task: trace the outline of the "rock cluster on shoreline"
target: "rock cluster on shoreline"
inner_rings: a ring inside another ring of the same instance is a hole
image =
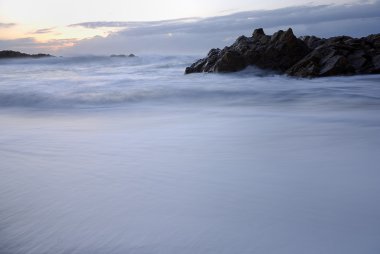
[[[28,54],[16,51],[8,50],[2,50],[4,51],[0,51],[0,59],[7,58],[36,58],[49,57],[53,57],[52,55],[48,54]]]
[[[270,36],[265,34],[262,28],[255,30],[252,37],[241,36],[230,46],[223,49],[211,49],[206,57],[197,61],[185,70],[185,74],[200,72],[232,72],[239,71],[250,65],[256,66],[263,69],[267,69],[291,76],[302,77],[317,77],[341,75],[370,74],[380,74],[380,34],[376,34],[361,38],[354,38],[347,36],[339,36],[326,39],[313,36],[295,37],[291,28],[286,31],[281,30]]]

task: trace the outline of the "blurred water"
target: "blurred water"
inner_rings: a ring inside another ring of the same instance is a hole
[[[380,116],[379,75],[315,79],[292,79],[251,68],[236,74],[205,74],[183,75],[184,67],[193,61],[194,57],[174,57],[145,56],[136,58],[87,57],[0,61],[0,254],[36,253],[239,253],[379,253],[380,249]]]

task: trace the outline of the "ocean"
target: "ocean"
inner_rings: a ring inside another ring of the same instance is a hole
[[[302,79],[291,78],[251,67],[241,72],[228,74],[198,74],[184,75],[184,69],[198,58],[193,56],[155,56],[128,58],[114,58],[98,56],[64,57],[0,61],[0,254],[150,254],[214,254],[248,253],[283,254],[323,254],[351,253],[379,254],[380,247],[380,75]]]

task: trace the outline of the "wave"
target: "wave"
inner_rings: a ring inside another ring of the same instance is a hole
[[[266,106],[287,105],[316,106],[323,107],[330,106],[369,107],[371,106],[380,107],[380,96],[363,93],[359,91],[354,93],[351,89],[346,90],[342,88],[289,89],[283,90],[228,89],[218,88],[209,89],[195,88],[177,89],[172,88],[141,89],[109,90],[111,91],[93,90],[72,92],[67,94],[26,91],[22,92],[4,92],[0,93],[0,107],[50,108],[101,107],[136,104],[155,105],[159,104],[176,106],[185,104],[208,105],[224,105],[247,106],[257,105]]]
[[[239,73],[225,74],[200,74],[184,75],[183,71],[185,66],[194,60],[195,56],[144,56],[132,58],[114,58],[102,56],[83,56],[79,57],[16,60],[12,61],[0,61],[2,65],[0,73],[0,107],[43,108],[47,109],[62,108],[91,107],[108,107],[135,104],[155,105],[159,104],[170,105],[192,104],[197,105],[239,105],[243,106],[260,105],[268,106],[289,105],[315,106],[320,107],[330,106],[359,107],[379,107],[380,103],[380,75],[313,79],[314,80],[288,78],[274,73],[251,67]]]

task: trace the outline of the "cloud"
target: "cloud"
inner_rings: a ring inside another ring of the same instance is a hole
[[[45,34],[54,32],[53,29],[54,31],[55,27],[50,27],[52,28],[47,28],[39,29],[31,33],[34,34]]]
[[[58,39],[50,40],[46,42],[41,42],[37,41],[32,37],[23,38],[8,40],[0,40],[0,50],[13,50],[20,51],[28,53],[44,53],[55,52],[62,48],[67,47],[73,46],[79,40],[75,39]]]
[[[8,28],[12,27],[16,25],[15,23],[1,23],[0,21],[0,29],[3,28]]]
[[[106,37],[96,37],[79,41],[73,48],[63,51],[70,54],[81,53],[87,54],[136,53],[164,53],[203,54],[213,47],[222,47],[233,42],[238,36],[243,34],[250,36],[254,28],[263,27],[269,35],[279,29],[292,28],[298,36],[311,34],[323,37],[335,36],[344,34],[356,37],[364,36],[373,33],[379,33],[380,15],[380,0],[370,2],[366,1],[348,5],[326,5],[296,6],[272,10],[264,10],[240,12],[228,15],[203,18],[193,18],[173,20],[138,22],[90,22],[74,24],[70,26],[80,26],[94,29],[104,27],[121,27],[125,29],[110,34]]]
[[[7,49],[21,47],[34,47],[36,44],[34,38],[28,37],[29,38],[24,38],[8,40],[0,40],[0,48],[3,49]]]
[[[105,27],[107,28],[114,27],[128,27],[131,22],[126,22],[108,21],[100,21],[96,22],[87,22],[72,24],[67,27],[81,27],[93,29],[101,28]]]
[[[199,18],[194,17],[192,18],[185,18],[169,20],[151,21],[138,22],[130,21],[126,22],[114,21],[105,21],[89,22],[85,22],[73,24],[72,24],[67,27],[76,27],[80,26],[81,27],[93,29],[104,28],[124,27],[125,28],[135,28],[149,26],[160,26],[168,24],[179,23],[191,22],[192,21],[199,20]]]
[[[338,5],[299,6],[265,11],[255,11],[241,12],[229,15],[213,17],[195,20],[192,22],[169,22],[158,24],[143,24],[124,30],[119,34],[137,36],[158,34],[175,33],[203,34],[207,33],[230,33],[236,31],[249,31],[256,27],[274,28],[284,26],[310,25],[313,24],[348,20],[352,22],[356,22],[361,19],[380,18],[380,2],[378,1],[374,4]],[[339,34],[338,27],[335,28]],[[352,34],[358,31],[351,31]]]
[[[39,50],[58,50],[58,54],[68,55],[79,54],[103,54],[107,55],[116,53],[125,54],[129,53],[146,54],[154,53],[163,54],[195,54],[204,55],[210,48],[223,47],[230,44],[239,36],[243,34],[249,36],[255,28],[263,27],[268,35],[280,29],[285,29],[292,27],[297,36],[312,34],[321,37],[327,37],[341,35],[347,35],[355,37],[365,36],[372,33],[379,33],[380,15],[380,0],[375,1],[360,1],[355,4],[335,5],[321,5],[295,6],[272,10],[262,10],[239,12],[231,14],[205,18],[185,18],[181,19],[139,22],[127,21],[101,21],[72,24],[68,27],[82,27],[90,29],[120,28],[117,32],[113,32],[105,37],[98,36],[81,40],[72,39],[62,40],[53,40],[43,43],[38,42],[31,38],[26,38],[8,41],[0,41],[0,48],[26,49],[25,51],[33,53]],[[35,31],[39,33],[51,32],[52,27]]]

